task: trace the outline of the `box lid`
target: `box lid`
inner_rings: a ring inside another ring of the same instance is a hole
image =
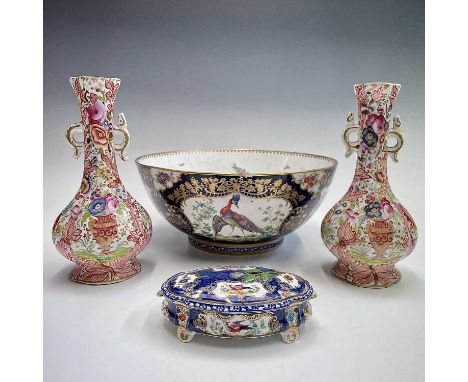
[[[236,312],[273,310],[288,306],[295,303],[299,303],[313,297],[314,291],[308,281],[294,274],[257,266],[220,266],[218,267],[202,268],[187,272],[182,272],[174,275],[163,283],[160,294],[172,301],[205,310]]]

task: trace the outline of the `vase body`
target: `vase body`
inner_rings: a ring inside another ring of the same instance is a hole
[[[88,284],[107,284],[125,280],[135,275],[142,269],[136,257],[148,243],[152,234],[152,225],[149,215],[141,205],[127,192],[120,179],[117,168],[115,154],[119,154],[124,160],[124,150],[129,141],[129,137],[124,116],[119,114],[119,124],[113,126],[113,112],[116,95],[121,81],[115,78],[91,77],[72,77],[70,81],[80,105],[81,123],[73,125],[67,133],[67,137],[74,148],[76,158],[84,151],[84,168],[82,182],[78,192],[57,218],[53,227],[53,241],[60,253],[67,259],[76,263],[76,267],[70,274],[71,280]],[[82,130],[84,138],[82,142],[75,141],[72,129]],[[124,134],[124,144],[115,144],[113,138],[117,131]]]
[[[343,135],[344,141],[348,148],[347,157],[353,151],[357,151],[357,158],[355,174],[347,193],[332,207],[323,220],[321,230],[324,243],[338,260],[332,270],[335,276],[357,286],[378,288],[391,286],[400,280],[401,274],[395,267],[395,263],[410,254],[416,245],[417,231],[413,218],[392,192],[387,175],[387,159],[389,154],[395,160],[403,142],[400,132],[400,117],[393,118],[393,126],[390,128],[391,112],[401,85],[388,83],[368,83],[355,85],[354,89],[358,105],[359,122],[355,126],[353,113],[348,114],[348,125]],[[397,138],[395,146],[388,147],[388,138]],[[357,141],[350,141],[348,135],[352,132],[357,133]]]

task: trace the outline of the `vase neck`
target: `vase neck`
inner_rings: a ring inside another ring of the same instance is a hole
[[[104,126],[107,130],[112,131],[114,105],[120,85],[120,79],[116,78],[112,78],[84,76],[78,77],[71,77],[70,82],[75,92],[80,107],[81,121],[84,127],[91,125]]]
[[[388,154],[385,152],[381,152],[377,155],[373,156],[361,156],[357,158],[355,171],[354,175],[353,182],[363,182],[367,184],[374,183],[382,185],[388,185],[387,164]]]
[[[120,84],[120,79],[99,77],[82,76],[80,77],[71,77],[70,82],[75,92],[80,108],[81,120],[84,130],[84,176],[91,180],[104,180],[111,184],[121,184],[116,164],[113,142],[113,119],[114,105]]]
[[[96,133],[95,128],[91,127],[91,131],[85,132],[84,163],[84,167],[83,176],[89,178],[91,183],[98,183],[101,181],[105,180],[105,184],[113,184],[117,186],[121,184],[120,176],[119,175],[113,146],[111,133],[107,140],[107,144],[103,145],[95,143],[93,137]]]
[[[358,129],[357,158],[356,170],[354,180],[372,182],[387,183],[387,152],[384,151],[385,144],[389,130],[389,124],[391,117],[391,111],[395,102],[400,89],[400,85],[391,83],[373,82],[375,83],[358,84],[354,86],[354,90],[357,101],[358,111]]]
[[[358,84],[354,85],[354,91],[357,101],[359,121],[359,126],[361,127],[366,125],[366,121],[371,118],[371,115],[383,117],[387,122],[390,120],[391,112],[401,87],[399,84],[380,82],[374,82],[372,83]],[[372,116],[372,120],[376,119]]]

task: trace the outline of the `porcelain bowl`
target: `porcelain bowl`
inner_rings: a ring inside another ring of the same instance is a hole
[[[136,159],[138,170],[148,193],[158,211],[174,226],[189,235],[189,241],[191,245],[204,251],[222,254],[244,255],[271,251],[281,245],[284,235],[294,231],[308,220],[321,203],[332,181],[338,163],[335,159],[319,155],[281,151],[253,150],[229,150],[202,150],[155,153],[141,156]]]

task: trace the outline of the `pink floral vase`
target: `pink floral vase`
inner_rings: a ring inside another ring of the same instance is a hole
[[[389,83],[368,83],[355,85],[354,89],[358,104],[359,123],[355,126],[353,113],[349,113],[347,120],[348,125],[343,134],[343,139],[347,149],[346,157],[354,151],[358,152],[355,174],[348,191],[339,202],[335,204],[323,219],[321,230],[323,240],[327,247],[338,260],[331,271],[339,278],[357,286],[375,288],[388,287],[401,280],[401,274],[395,267],[395,263],[409,255],[415,247],[417,238],[417,229],[411,216],[395,196],[391,190],[387,175],[387,155],[390,154],[393,160],[397,162],[397,154],[404,142],[400,132],[400,119],[395,115],[390,128],[391,112],[401,85]],[[390,148],[387,144],[389,138],[396,138],[396,144]],[[357,141],[350,141],[350,133],[357,133]]]
[[[114,104],[121,80],[114,78],[81,76],[69,78],[80,105],[81,123],[72,125],[67,132],[68,141],[74,149],[74,155],[77,159],[84,150],[84,171],[80,188],[74,198],[57,218],[53,226],[52,240],[60,253],[67,259],[76,263],[76,268],[70,273],[70,279],[77,282],[89,284],[107,284],[125,280],[140,272],[141,266],[136,257],[145,247],[151,239],[152,227],[150,217],[143,207],[127,192],[120,179],[116,165],[115,152],[125,161],[125,150],[129,142],[129,136],[124,115],[119,113],[119,123],[114,127],[113,120]],[[123,134],[122,144],[117,144],[112,140],[116,132]],[[77,141],[73,134],[78,131],[83,131],[84,141]]]

